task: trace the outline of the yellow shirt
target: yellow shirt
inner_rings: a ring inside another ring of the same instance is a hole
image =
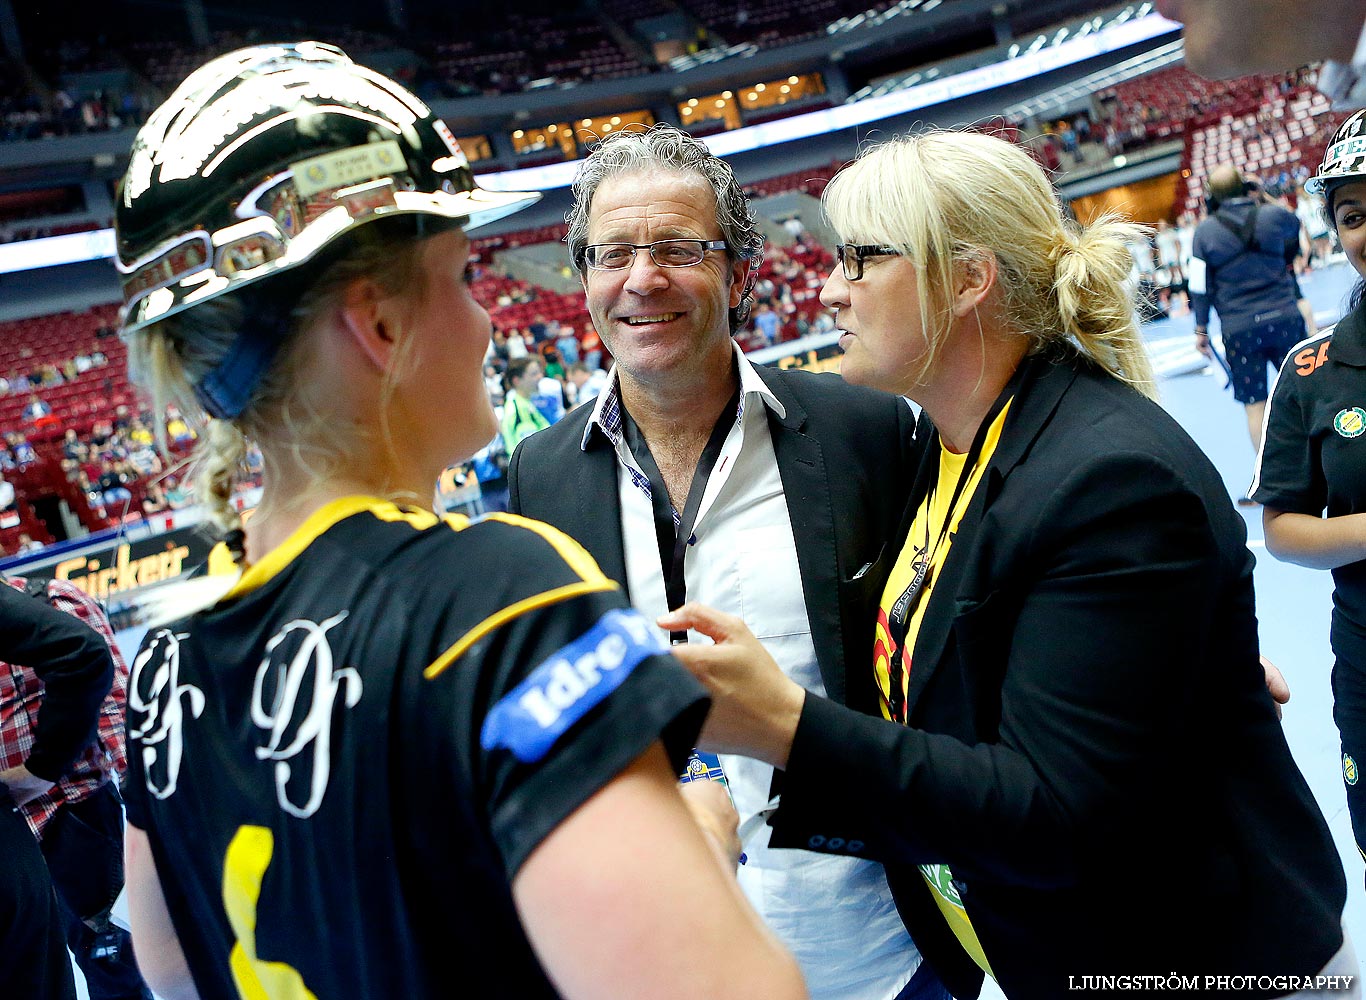
[[[875,637],[875,673],[881,712],[887,719],[906,724],[906,694],[913,664],[911,655],[936,580],[945,561],[962,518],[999,441],[1010,403],[1006,403],[988,428],[972,467],[967,469],[967,454],[954,454],[941,446],[938,482],[917,511],[906,540],[889,577],[880,602]],[[952,882],[952,873],[946,864],[921,865],[922,874],[952,931],[973,960],[989,975],[992,971],[965,909]],[[899,646],[896,638],[905,623],[904,641]]]

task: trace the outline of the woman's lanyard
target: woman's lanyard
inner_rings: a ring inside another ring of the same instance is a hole
[[[657,541],[664,580],[668,610],[675,610],[686,602],[685,557],[708,481],[737,417],[741,391],[738,386],[719,416],[696,467],[683,511],[676,522],[667,487],[643,435],[627,410],[622,406],[622,424],[629,448],[649,480]],[[671,644],[687,643],[687,631],[670,632]]]
[[[889,667],[889,703],[894,720],[904,722],[906,710],[902,679],[907,653],[905,648],[910,623],[929,576],[933,559],[953,525],[955,512],[977,463],[992,425],[1013,396],[1012,388],[1001,393],[981,422],[965,458],[934,544],[930,545],[930,529],[937,483],[926,498],[924,512],[924,544],[912,562],[913,578],[889,610],[888,622],[894,650]]]

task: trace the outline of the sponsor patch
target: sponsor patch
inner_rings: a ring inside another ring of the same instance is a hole
[[[557,738],[619,686],[642,659],[667,650],[641,614],[628,610],[613,610],[606,613],[593,627],[545,661],[494,706],[481,729],[481,745],[487,750],[506,747],[523,763],[533,763],[544,757]]]
[[[1345,408],[1337,413],[1333,422],[1334,429],[1342,437],[1352,439],[1361,436],[1366,430],[1366,410],[1360,407]]]
[[[328,153],[291,164],[296,190],[301,197],[307,197],[321,192],[354,185],[407,170],[407,165],[398,143],[392,139]]]
[[[1343,775],[1345,783],[1350,786],[1354,786],[1357,782],[1359,777],[1359,773],[1356,762],[1352,756],[1344,753],[1342,760]]]

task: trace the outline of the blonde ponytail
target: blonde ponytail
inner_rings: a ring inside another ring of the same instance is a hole
[[[1074,234],[1065,228],[1060,236],[1053,287],[1061,328],[1074,338],[1084,352],[1113,375],[1155,400],[1157,393],[1151,364],[1140,335],[1129,276],[1133,263],[1127,244],[1149,238],[1146,227],[1130,223],[1108,213]]]

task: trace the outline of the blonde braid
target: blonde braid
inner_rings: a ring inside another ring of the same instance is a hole
[[[225,535],[225,540],[236,562],[241,563],[244,556],[242,516],[233,502],[233,489],[245,459],[248,443],[241,430],[231,421],[220,419],[208,419],[205,428],[205,437],[197,470],[198,492],[208,517]]]

